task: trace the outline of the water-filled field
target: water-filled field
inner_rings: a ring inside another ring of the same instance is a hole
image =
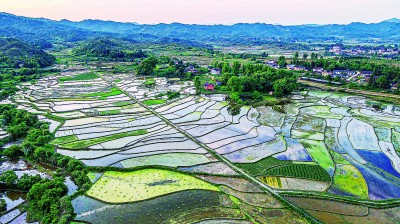
[[[69,72],[57,77],[51,76],[44,78],[15,97],[19,107],[41,115],[41,119],[49,122],[57,138],[51,143],[56,145],[59,153],[79,159],[91,167],[110,167],[115,170],[89,173],[94,186],[87,192],[73,200],[73,204],[77,215],[76,220],[92,223],[118,223],[137,222],[164,223],[211,223],[300,223],[307,222],[303,215],[290,206],[300,208],[323,222],[362,222],[366,220],[378,220],[382,223],[399,223],[400,217],[379,215],[379,211],[394,214],[397,208],[379,208],[351,204],[368,201],[383,202],[400,198],[400,112],[395,105],[382,105],[383,110],[372,109],[370,100],[359,96],[312,90],[294,94],[280,111],[268,106],[256,108],[243,106],[238,115],[231,115],[222,95],[197,96],[193,94],[191,83],[175,83],[170,85],[161,79],[156,81],[156,86],[151,88],[142,85],[146,81],[123,75],[90,77],[86,80],[74,78],[78,72]],[[155,97],[168,90],[181,91],[181,97],[171,100]],[[349,207],[340,211],[333,210],[338,206]]]

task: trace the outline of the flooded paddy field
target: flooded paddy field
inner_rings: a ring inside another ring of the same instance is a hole
[[[295,93],[279,111],[269,106],[255,108],[243,106],[238,115],[231,115],[222,95],[199,96],[193,94],[191,83],[166,84],[164,80],[156,80],[156,86],[151,88],[142,85],[145,80],[125,75],[112,76],[102,75],[86,80],[77,79],[77,73],[62,73],[61,77],[48,76],[17,95],[14,100],[21,108],[40,115],[42,119],[48,122],[56,138],[52,143],[61,154],[76,158],[91,167],[104,170],[88,174],[94,184],[89,191],[73,200],[73,205],[77,214],[76,220],[88,223],[122,223],[133,222],[142,223],[149,219],[154,223],[308,223],[306,219],[290,206],[296,206],[322,222],[331,223],[371,222],[398,223],[397,207],[379,208],[354,204],[358,201],[384,202],[399,200],[400,194],[400,110],[396,105],[382,105],[379,111],[372,106],[375,102],[360,96],[312,90]],[[181,97],[172,100],[156,98],[156,94],[168,91],[181,91]],[[336,201],[335,197],[343,197],[354,203],[348,203]],[[284,194],[284,202],[275,196]],[[320,198],[308,198],[307,195],[316,195]],[[297,192],[303,197],[294,197]]]

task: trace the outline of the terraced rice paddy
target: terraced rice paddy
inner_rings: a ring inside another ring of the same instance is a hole
[[[51,123],[56,138],[53,142],[59,153],[79,159],[91,167],[111,167],[120,171],[93,172],[88,175],[94,184],[86,194],[74,199],[73,204],[77,215],[76,220],[92,223],[126,223],[135,220],[139,223],[206,223],[271,223],[300,223],[307,222],[301,214],[293,210],[292,203],[323,222],[329,218],[350,222],[368,217],[388,223],[399,223],[399,217],[374,216],[375,210],[358,206],[351,207],[357,215],[349,217],[345,211],[330,211],[340,202],[319,199],[318,204],[326,202],[328,207],[322,211],[307,206],[307,195],[338,197],[344,196],[350,200],[382,201],[400,198],[400,117],[397,110],[376,111],[368,106],[367,99],[361,97],[317,91],[303,92],[293,96],[290,102],[282,107],[285,113],[279,112],[270,107],[242,107],[239,114],[231,115],[228,111],[228,105],[220,95],[202,96],[191,95],[193,88],[190,83],[167,85],[164,79],[157,80],[154,89],[143,86],[144,80],[124,75],[110,76],[105,75],[82,78],[63,73],[61,77],[46,77],[17,96],[19,107],[29,110],[35,110]],[[298,192],[305,196],[299,199],[288,198],[290,203],[277,200],[276,195]],[[155,96],[172,90],[180,91],[182,97],[172,100]],[[393,213],[396,207],[384,211]]]

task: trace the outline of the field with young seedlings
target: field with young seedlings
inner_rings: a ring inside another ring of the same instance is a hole
[[[223,95],[195,95],[195,90],[192,83],[160,78],[144,78],[125,75],[109,75],[83,70],[70,69],[57,76],[47,76],[19,93],[13,100],[19,107],[40,115],[40,119],[49,123],[50,128],[56,137],[52,144],[56,146],[58,153],[79,159],[93,170],[88,176],[94,184],[87,192],[75,197],[72,202],[76,213],[76,221],[91,223],[304,223],[318,220],[328,223],[364,222],[399,223],[400,218],[397,214],[400,190],[400,109],[393,105],[383,105],[381,110],[374,109],[369,99],[358,96],[312,90],[297,93],[289,97],[289,101],[278,110],[274,107],[266,106],[255,108],[243,106],[238,114],[232,115]],[[387,218],[377,211],[393,214]]]

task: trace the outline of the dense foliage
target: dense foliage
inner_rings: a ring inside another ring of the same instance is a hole
[[[241,100],[251,99],[259,102],[263,98],[261,93],[266,93],[273,92],[275,96],[280,97],[287,95],[298,88],[297,81],[297,77],[293,72],[284,70],[277,70],[261,64],[241,64],[235,61],[232,66],[227,63],[221,63],[215,62],[214,66],[221,68],[223,73],[221,81],[226,84],[230,92],[230,96],[231,100],[238,102]]]
[[[0,67],[5,67],[22,68],[20,67],[29,68],[44,67],[52,65],[55,61],[55,57],[39,49],[21,41],[17,39],[11,38],[0,38]]]
[[[15,172],[11,170],[7,170],[0,175],[0,188],[11,189],[15,189],[23,191],[27,191],[32,188],[32,186],[41,181],[42,179],[39,174],[35,175],[30,175],[26,174],[22,175],[19,179]]]
[[[44,179],[37,183],[32,186],[28,193],[27,198],[28,203],[27,207],[28,215],[28,220],[38,220],[42,223],[68,223],[68,221],[72,219],[73,213],[73,208],[70,200],[68,196],[66,196],[68,190],[66,186],[63,182],[63,178],[56,177],[52,180]]]
[[[9,149],[2,152],[2,155],[10,156],[14,157],[22,154],[31,160],[59,168],[59,173],[53,176],[53,179],[42,179],[37,176],[31,176],[25,175],[18,179],[13,171],[4,172],[0,177],[0,183],[7,188],[13,187],[16,189],[28,191],[26,209],[28,213],[28,221],[39,221],[42,223],[68,223],[74,216],[71,199],[67,194],[67,188],[61,175],[69,174],[77,185],[82,189],[88,189],[91,183],[87,176],[88,172],[85,165],[81,161],[56,153],[53,146],[49,143],[54,137],[49,131],[48,124],[38,121],[36,116],[28,112],[21,110],[17,110],[14,106],[8,105],[2,105],[0,108],[0,114],[2,125],[13,138],[18,137],[25,137],[22,146],[14,146]]]
[[[145,58],[148,55],[140,49],[135,50],[130,43],[125,41],[107,38],[99,38],[97,39],[92,39],[85,42],[80,46],[74,50],[74,54],[88,57],[105,58],[110,60],[127,61],[132,61],[135,59]]]
[[[393,84],[400,84],[400,67],[390,64],[390,61],[384,61],[376,59],[348,58],[332,58],[328,59],[322,58],[312,60],[300,60],[295,64],[302,65],[311,70],[315,67],[321,67],[328,71],[339,70],[349,70],[362,72],[363,71],[371,71],[372,75],[369,79],[367,86],[373,88],[385,90],[390,89]],[[334,79],[330,75],[325,77],[318,77],[323,78],[330,80]],[[334,81],[341,81],[338,78]]]

